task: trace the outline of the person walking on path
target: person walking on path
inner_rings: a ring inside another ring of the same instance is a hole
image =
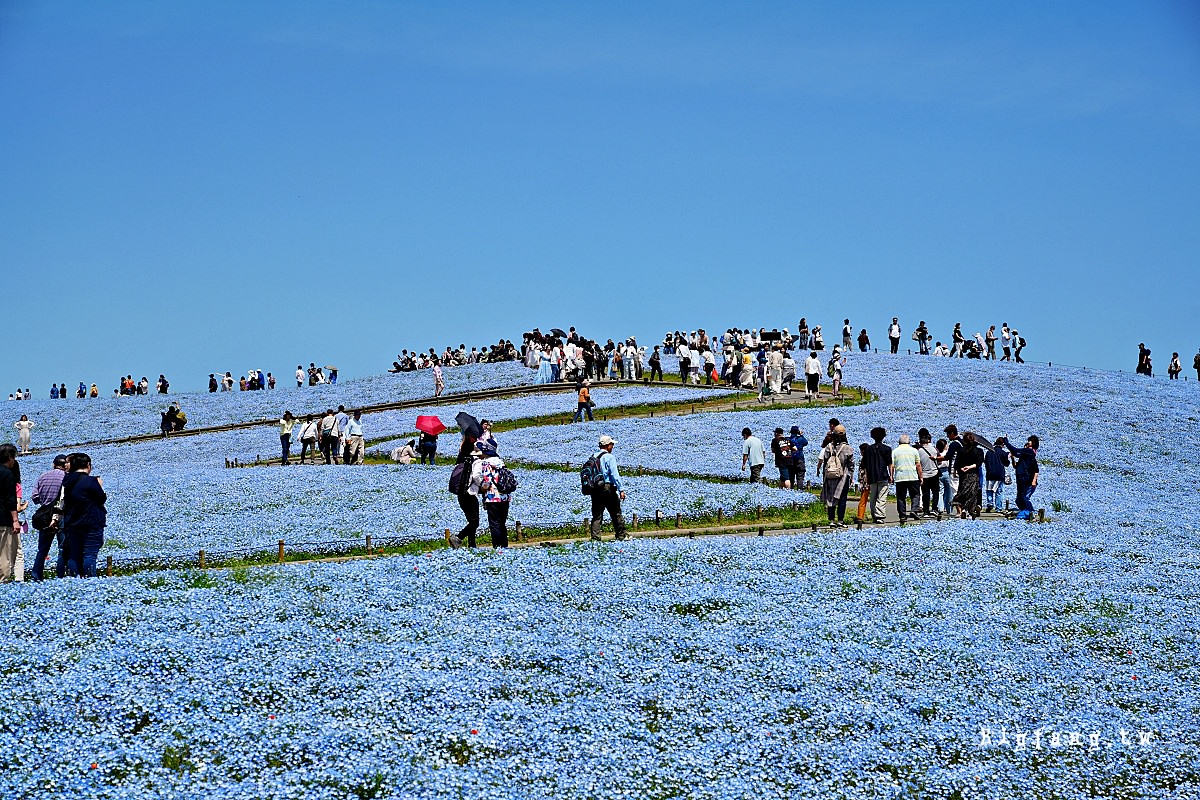
[[[1013,458],[1016,484],[1016,504],[1024,519],[1033,514],[1032,497],[1038,485],[1039,467],[1037,460],[1037,451],[1040,446],[1039,436],[1031,435],[1023,448],[1014,448],[1006,437],[1002,437],[1003,444]]]
[[[281,460],[281,465],[289,465],[290,461],[290,451],[292,432],[296,422],[295,418],[290,411],[286,411],[279,422],[280,430],[280,439],[282,455]]]
[[[938,459],[939,467],[943,465],[947,466],[951,499],[957,494],[959,483],[959,474],[957,469],[956,460],[963,448],[963,443],[959,438],[957,426],[952,424],[945,426],[944,432],[947,436],[948,442],[944,450],[940,452]],[[950,506],[953,501],[949,502],[945,511],[950,512]]]
[[[476,441],[473,452],[475,459],[472,466],[470,492],[477,497],[481,497],[488,521],[493,549],[508,548],[507,520],[510,507],[511,496],[500,489],[499,482],[500,471],[506,466],[498,456],[496,450],[489,442]]]
[[[1003,488],[1007,480],[1007,468],[1009,464],[1009,455],[1002,449],[1003,439],[999,438],[994,445],[994,449],[988,450],[985,457],[986,501],[985,511],[1003,510],[1002,498]]]
[[[591,408],[592,404],[590,396],[590,388],[591,382],[588,378],[582,381],[579,387],[577,399],[577,410],[573,418],[572,422],[582,422],[585,411],[589,421],[594,421],[594,417]]]
[[[337,418],[333,409],[327,409],[319,423],[320,451],[326,465],[332,464],[335,444],[340,435],[337,423]]]
[[[21,455],[26,455],[30,453],[31,437],[31,431],[35,424],[34,422],[30,421],[27,415],[22,414],[18,422],[14,426],[18,433],[18,442]]]
[[[1011,361],[1012,334],[1006,322],[1002,324],[1000,336],[1001,347],[1003,355],[1000,361]]]
[[[364,436],[361,422],[362,410],[355,410],[352,416],[348,421],[345,432],[346,436],[346,442],[343,452],[343,462],[347,465],[362,465],[364,458]]]
[[[913,448],[908,434],[902,434],[899,438],[897,447],[892,451],[891,472],[891,479],[896,488],[897,512],[902,525],[907,519],[909,507],[906,499],[911,502],[912,517],[919,517],[920,492],[924,475],[922,471],[920,454]]]
[[[315,463],[315,453],[319,435],[319,422],[314,419],[312,414],[306,416],[305,424],[301,427],[300,438],[302,448],[299,463],[305,465],[307,456],[310,452],[314,453],[313,458]]]
[[[450,488],[455,492],[460,508],[463,512],[466,523],[456,536],[447,530],[446,536],[448,544],[453,548],[461,547],[464,539],[472,550],[476,547],[476,536],[480,522],[480,502],[477,495],[470,492],[476,457],[476,439],[464,432],[456,460],[457,484],[453,482],[453,473]]]
[[[66,557],[63,542],[61,521],[62,513],[62,487],[67,468],[68,460],[65,455],[58,455],[53,460],[53,468],[40,476],[36,484],[32,497],[33,502],[39,506],[39,511],[47,506],[51,506],[58,511],[51,523],[39,531],[37,552],[35,560],[29,571],[31,579],[35,581],[43,580],[45,563],[52,545],[57,543],[59,551],[55,574],[60,578],[65,575]]]
[[[887,432],[885,428],[877,426],[870,433],[873,443],[869,445],[864,457],[869,490],[868,506],[873,520],[876,524],[883,523],[886,519],[886,506],[892,474],[892,448],[884,443]]]
[[[440,364],[435,361],[432,367],[435,390],[434,396],[437,397],[441,395],[445,388],[444,378]]]
[[[70,471],[63,480],[64,504],[62,523],[67,559],[67,572],[83,577],[95,577],[99,551],[103,545],[107,514],[105,505],[107,497],[100,479],[92,475],[92,460],[86,453],[76,453],[67,457]]]
[[[763,444],[759,438],[752,435],[751,429],[747,427],[742,430],[741,434],[743,439],[742,458],[742,472],[749,468],[749,479],[751,483],[761,482],[761,473],[765,463],[765,450]]]
[[[922,515],[926,517],[932,516],[938,510],[939,484],[940,472],[936,459],[936,451],[932,446],[932,440],[931,433],[925,428],[921,428],[918,434],[918,445],[917,449],[921,465],[921,507]]]
[[[336,416],[337,428],[337,436],[334,444],[333,459],[335,463],[343,461],[344,452],[346,447],[347,436],[346,432],[350,421],[350,417],[346,411],[344,405],[339,405]]]
[[[845,512],[849,488],[854,472],[854,450],[847,444],[845,428],[839,424],[831,433],[831,441],[823,447],[817,463],[816,477],[823,481],[820,498],[826,508],[829,522],[840,528],[844,526]]]
[[[17,472],[16,447],[10,443],[1,443],[0,448],[0,582],[9,582],[15,578],[21,526],[17,493]]]
[[[804,363],[804,369],[806,381],[806,400],[810,400],[815,396],[819,396],[819,385],[821,369],[821,363],[816,351],[811,351],[809,356]]]
[[[601,485],[593,487],[591,491],[591,509],[590,540],[600,542],[604,511],[608,511],[612,522],[616,539],[620,541],[628,538],[622,513],[621,502],[625,500],[626,496],[616,460],[612,453],[616,440],[607,435],[602,435],[598,441],[598,453],[599,471],[603,481]]]
[[[1021,353],[1026,346],[1026,341],[1016,330],[1012,330],[1012,335],[1014,346],[1013,360],[1017,363],[1025,363],[1021,357]]]
[[[790,429],[789,439],[792,451],[792,487],[798,490],[804,490],[806,486],[806,467],[804,453],[804,449],[809,443],[802,430],[794,424]]]
[[[888,336],[890,344],[890,350],[891,354],[897,354],[902,331],[898,321],[898,317],[894,317],[888,331]]]
[[[842,346],[843,350],[848,351],[852,348],[853,329],[850,321],[848,318],[844,320],[844,325],[842,331]]]
[[[654,383],[656,374],[659,382],[663,382],[663,375],[661,367],[660,345],[655,345],[649,358],[650,374],[649,382]]]
[[[962,438],[962,448],[954,462],[954,468],[958,475],[959,483],[954,503],[959,509],[960,517],[965,518],[969,515],[971,519],[977,519],[980,513],[981,499],[981,488],[979,482],[979,470],[984,459],[981,448],[972,432],[966,432]]]

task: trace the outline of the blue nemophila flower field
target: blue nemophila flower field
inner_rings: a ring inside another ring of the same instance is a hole
[[[278,419],[286,409],[300,416],[343,405],[351,408],[369,404],[418,399],[433,396],[432,372],[422,371],[348,379],[336,385],[296,388],[290,375],[280,379],[274,391],[197,392],[110,398],[54,400],[38,399],[8,406],[11,419],[0,434],[5,440],[13,440],[12,424],[24,413],[36,422],[32,441],[36,448],[51,448],[73,443],[98,441],[159,432],[162,411],[172,402],[179,402],[188,417],[188,427],[205,427],[261,419]],[[444,368],[447,393],[532,383],[533,372],[514,362],[478,364]]]
[[[1200,739],[1200,644],[1196,631],[1200,473],[1191,454],[1200,433],[1196,386],[1079,370],[927,358],[853,355],[845,379],[880,394],[877,404],[831,410],[754,411],[520,429],[501,434],[503,456],[549,463],[581,463],[601,432],[617,436],[620,463],[720,477],[738,474],[741,426],[761,434],[797,423],[818,441],[831,414],[844,421],[855,444],[879,423],[896,435],[953,423],[989,436],[1042,436],[1042,482],[1034,503],[1050,510],[1051,524],[961,521],[862,532],[479,552],[452,551],[363,562],[239,571],[161,571],[124,578],[5,586],[0,601],[12,632],[0,649],[0,687],[10,702],[0,738],[6,796],[187,797],[705,797],[1184,798],[1200,796],[1195,746]],[[270,548],[277,539],[355,541],[367,532],[419,538],[462,524],[442,466],[224,469],[229,455],[273,454],[274,430],[265,428],[92,450],[110,493],[110,552],[118,557]],[[790,502],[796,494],[742,485],[631,476],[628,510],[640,513]],[[527,522],[582,517],[586,503],[573,472],[524,470],[513,516]],[[567,396],[489,408],[497,419],[571,399]],[[403,431],[406,422],[380,418],[379,430]]]
[[[483,553],[457,551],[356,563],[232,572],[165,572],[101,581],[9,586],[0,599],[14,625],[0,650],[0,680],[9,708],[0,737],[7,796],[350,797],[1021,797],[1188,797],[1198,790],[1193,746],[1199,734],[1194,547],[1184,536],[1131,536],[1118,550],[1105,534],[1015,523],[943,524],[915,529],[693,542],[684,540]],[[1037,731],[1041,746],[1016,749],[1013,736]]]

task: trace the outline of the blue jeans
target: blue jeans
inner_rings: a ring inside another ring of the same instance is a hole
[[[918,337],[919,349],[919,353],[922,355],[929,355],[930,351],[929,350],[928,341],[929,343],[928,337]]]
[[[66,571],[81,577],[95,577],[97,573],[97,563],[99,551],[103,545],[103,528],[92,530],[74,530],[65,532],[65,540],[67,552]]]
[[[578,405],[577,411],[573,418],[573,422],[581,422],[585,411],[590,422],[595,420],[589,404],[580,402]]]
[[[66,567],[66,554],[64,546],[64,539],[61,532],[57,530],[39,531],[37,554],[34,563],[30,569],[30,575],[33,581],[42,581],[44,574],[44,564],[52,545],[57,542],[58,548],[58,558],[56,566],[56,575],[60,578],[64,576]]]
[[[483,505],[486,511],[491,538],[492,548],[508,548],[508,540],[506,524],[510,505],[508,501],[501,502],[484,502]]]
[[[1017,486],[1017,495],[1016,502],[1019,510],[1028,511],[1032,513],[1034,509],[1032,502],[1032,497],[1037,488],[1035,487],[1018,481]]]
[[[954,493],[951,482],[951,477],[948,470],[939,473],[939,480],[941,488],[943,503],[943,511],[948,514],[951,509],[951,504]]]
[[[291,438],[290,434],[281,434],[280,438],[282,453],[281,463],[285,465],[289,463]]]
[[[1003,508],[1002,498],[1004,483],[1003,479],[998,480],[987,480],[986,487],[987,506],[999,509]]]

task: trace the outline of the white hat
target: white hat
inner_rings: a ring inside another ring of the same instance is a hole
[[[603,435],[599,437],[598,443],[600,447],[605,447],[614,444],[618,441],[607,435]]]

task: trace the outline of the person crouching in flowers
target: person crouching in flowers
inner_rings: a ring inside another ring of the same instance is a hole
[[[489,442],[481,440],[476,442],[472,454],[475,458],[472,468],[469,493],[474,496],[482,496],[484,509],[487,515],[493,548],[508,548],[507,522],[511,496],[501,491],[498,485],[499,471],[505,467],[504,463],[498,456],[495,447]]]

